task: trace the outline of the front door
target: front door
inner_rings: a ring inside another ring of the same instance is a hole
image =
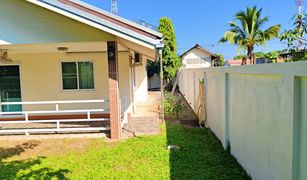
[[[20,81],[20,77],[19,66],[0,66],[0,101],[3,102],[21,102],[21,94]],[[22,105],[2,105],[1,108],[2,112],[18,112],[22,111]]]

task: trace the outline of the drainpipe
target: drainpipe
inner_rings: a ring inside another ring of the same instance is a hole
[[[162,57],[162,53],[164,46],[163,39],[162,39],[159,44],[156,45],[156,48],[158,53],[158,57],[160,61],[160,83],[161,99],[161,118],[163,124],[164,122],[164,90],[163,75],[164,77],[163,72],[163,66]]]

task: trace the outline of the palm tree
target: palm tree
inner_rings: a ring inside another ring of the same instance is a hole
[[[262,26],[270,19],[266,16],[262,18],[262,8],[258,10],[255,5],[254,7],[247,7],[246,11],[241,11],[235,14],[234,21],[229,22],[230,28],[224,35],[219,42],[224,43],[228,41],[231,44],[239,45],[238,46],[239,53],[242,49],[246,51],[247,49],[247,56],[254,65],[254,58],[253,54],[255,45],[266,45],[266,41],[275,38],[273,37],[278,37],[281,26],[279,25],[275,25],[265,30],[261,30]]]

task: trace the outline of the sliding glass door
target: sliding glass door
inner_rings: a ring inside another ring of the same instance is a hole
[[[20,81],[20,77],[19,66],[0,66],[0,101],[3,102],[21,102],[21,94]],[[1,108],[2,112],[18,112],[22,111],[22,105],[2,105]]]

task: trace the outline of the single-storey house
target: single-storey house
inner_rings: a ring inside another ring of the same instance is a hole
[[[217,57],[215,54],[209,51],[198,44],[195,45],[195,46],[185,52],[181,55],[183,66],[187,68],[193,68],[210,67],[214,66],[214,61]]]
[[[126,19],[110,13],[79,0],[1,0],[0,13],[0,97],[1,105],[0,121],[17,120],[21,119],[25,121],[34,120],[51,120],[58,120],[72,118],[76,121],[82,121],[85,115],[87,121],[99,120],[94,118],[101,118],[101,120],[110,120],[110,126],[103,129],[110,130],[111,138],[120,138],[122,114],[134,113],[135,104],[146,101],[148,92],[146,65],[148,60],[154,61],[159,57],[157,53],[163,46],[162,41],[163,35],[156,31],[142,26]],[[33,128],[33,132],[43,130]],[[59,125],[54,131],[60,131]],[[21,128],[20,132],[28,131]]]

